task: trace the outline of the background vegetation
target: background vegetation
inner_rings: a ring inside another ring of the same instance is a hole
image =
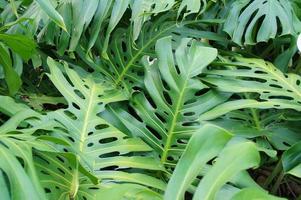
[[[301,199],[301,112],[301,58],[297,48],[297,38],[301,30],[301,3],[297,0],[10,0],[0,0],[0,199],[26,200],[63,199],[75,200],[122,199],[161,199],[240,200],[263,199],[267,200],[288,199]]]

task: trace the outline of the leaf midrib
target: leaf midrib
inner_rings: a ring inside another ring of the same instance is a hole
[[[140,56],[140,54],[142,54],[145,49],[146,49],[153,43],[163,34],[167,32],[177,26],[181,27],[179,26],[183,25],[182,26],[189,24],[202,22],[202,20],[190,20],[192,21],[188,21],[180,25],[175,23],[171,25],[167,28],[161,32],[158,33],[141,48],[135,55],[135,56],[130,59],[130,60],[123,69],[121,73],[118,75],[118,79],[115,82],[116,85],[120,84],[120,83],[123,79],[129,69],[132,65]]]
[[[79,149],[80,152],[83,152],[83,149],[86,138],[87,130],[89,122],[89,117],[90,117],[94,100],[95,92],[95,85],[94,83],[91,87],[89,96],[89,100],[87,108],[87,111],[85,113],[83,124],[80,134]]]
[[[146,43],[135,55],[126,65],[123,69],[121,73],[118,77],[117,81],[115,82],[117,86],[120,82],[121,82],[129,69],[136,60],[145,49],[147,48],[159,38],[160,36],[161,35],[173,28],[176,25],[174,24],[173,24],[163,31],[158,33],[158,34]]]
[[[178,99],[174,113],[172,122],[169,130],[167,134],[167,139],[166,144],[164,147],[163,154],[161,158],[161,163],[165,163],[167,158],[169,149],[170,149],[171,143],[173,137],[174,131],[177,121],[178,115],[181,109],[180,108],[181,105],[183,100],[183,96],[185,92],[188,80],[189,79],[190,69],[186,76],[185,81],[180,90],[179,98]]]

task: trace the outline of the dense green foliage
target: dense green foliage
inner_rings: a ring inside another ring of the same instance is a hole
[[[297,39],[301,29],[301,5],[298,0],[0,0],[0,200],[96,200],[101,199],[186,200],[256,200],[301,199],[301,59],[297,46]]]

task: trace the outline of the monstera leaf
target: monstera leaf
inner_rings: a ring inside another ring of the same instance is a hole
[[[132,108],[127,112],[118,106],[111,106],[112,114],[123,124],[127,127],[134,136],[139,136],[154,148],[161,157],[161,162],[168,165],[173,165],[178,158],[186,143],[189,138],[198,125],[194,123],[198,117],[215,106],[226,100],[227,96],[222,95],[210,89],[196,78],[216,57],[217,53],[216,49],[201,46],[198,42],[187,39],[183,39],[180,45],[176,50],[175,59],[172,52],[171,37],[166,37],[159,40],[156,45],[156,51],[158,56],[158,60],[152,61],[146,61],[146,70],[144,83],[148,93],[135,93],[130,101]]]
[[[297,111],[301,111],[301,90],[300,86],[301,80],[299,75],[295,74],[284,74],[270,63],[260,59],[252,59],[237,57],[235,57],[233,62],[225,63],[224,67],[213,66],[212,69],[206,71],[207,76],[201,79],[218,87],[218,89],[225,92],[248,93],[253,93],[258,94],[258,100],[250,99],[246,99],[227,102],[227,103],[210,111],[207,116],[202,116],[205,118],[212,119],[223,112],[225,113],[232,110],[249,107],[260,108],[293,109]]]
[[[4,173],[8,181],[4,183],[3,187],[7,187],[7,195],[12,199],[24,199],[28,200],[33,199],[44,199],[45,197],[44,192],[39,182],[35,169],[32,156],[33,148],[43,151],[55,151],[54,147],[48,143],[44,142],[45,138],[38,136],[33,136],[40,130],[52,130],[52,123],[43,122],[40,115],[30,109],[23,106],[20,106],[7,97],[0,97],[1,101],[2,102],[7,104],[0,104],[1,109],[6,108],[15,107],[16,111],[13,116],[0,127],[0,166],[1,176],[2,178]],[[5,190],[1,190],[0,194],[3,198]],[[32,121],[33,125],[28,124],[28,121]],[[9,110],[13,112],[13,109]],[[23,187],[25,183],[26,187]]]
[[[204,168],[206,163],[218,156],[215,161],[212,167],[201,180],[196,189],[193,199],[202,199],[207,200],[216,198],[215,196],[222,186],[237,174],[242,171],[259,165],[260,159],[259,153],[255,144],[247,140],[239,138],[231,138],[234,135],[224,129],[211,125],[205,125],[192,136],[182,156],[179,161],[169,182],[165,194],[165,199],[183,199],[185,192],[189,186],[199,174],[202,168]]]
[[[51,153],[44,153],[40,152],[35,154],[35,163],[41,183],[48,199],[87,199],[96,200],[101,198],[112,199],[120,199],[132,196],[147,199],[161,199],[161,196],[157,193],[143,186],[132,184],[122,184],[108,183],[100,184],[93,182],[86,176],[80,172],[80,166],[75,155],[68,153],[63,153],[62,155]]]
[[[58,42],[61,55],[68,47],[70,51],[75,51],[81,39],[84,38],[84,34],[87,30],[91,34],[89,38],[87,51],[93,47],[100,32],[104,29],[105,31],[104,47],[101,53],[105,56],[111,34],[124,15],[128,8],[131,8],[131,21],[133,24],[133,35],[135,41],[140,33],[142,25],[152,16],[165,11],[170,10],[175,3],[175,0],[168,0],[164,1],[158,0],[137,0],[133,1],[127,0],[122,1],[98,0],[92,0],[87,2],[83,0],[72,0],[74,1],[65,0],[57,2],[50,0],[38,0],[31,3],[24,14],[20,17],[34,19],[35,23],[33,27],[33,31],[37,32],[40,22],[44,22],[44,27],[39,33],[40,37],[51,44]],[[60,32],[61,27],[66,32]],[[52,34],[56,32],[59,34],[54,35]]]
[[[300,31],[300,22],[297,17],[292,6],[290,1],[282,0],[256,0],[252,1],[248,0],[238,0],[236,1],[232,1],[226,21],[224,25],[224,31],[228,33],[232,37],[233,41],[240,45],[250,45],[255,44],[259,42],[268,41],[269,39],[288,34],[294,35]]]
[[[157,40],[166,36],[172,35],[173,39],[173,46],[178,46],[181,41],[181,37],[200,38],[227,43],[227,40],[222,36],[220,34],[210,33],[199,28],[197,29],[190,28],[189,25],[193,25],[211,23],[218,23],[216,22],[211,22],[204,20],[197,20],[184,22],[177,24],[174,22],[172,14],[158,18],[154,23],[146,22],[141,30],[141,34],[136,40],[131,36],[132,28],[124,29],[126,28],[120,28],[114,31],[111,42],[109,44],[105,59],[100,59],[99,54],[103,49],[102,41],[105,39],[103,38],[97,41],[94,49],[97,51],[92,51],[92,53],[86,54],[84,48],[78,48],[76,51],[84,62],[94,69],[104,74],[120,89],[124,90],[130,96],[133,91],[137,87],[143,87],[144,71],[144,67],[142,61],[141,61],[144,56],[149,56],[154,57],[155,52],[154,48]]]
[[[283,121],[285,118],[286,112],[277,110],[261,110],[253,108],[237,110],[228,113],[224,116],[212,122],[230,131],[236,135],[247,138],[264,138],[273,146],[270,146],[278,150],[286,150],[289,148],[301,139],[301,135],[297,133],[300,128],[299,123],[290,122],[289,120]]]
[[[49,153],[37,152],[34,157],[39,179],[45,191],[46,195],[48,199],[84,199],[82,198],[91,199],[96,199],[94,191],[98,189],[96,184],[91,182],[89,178],[79,172],[79,165],[78,161],[75,156],[71,154],[62,156],[56,153]]]
[[[50,58],[48,58],[48,63],[51,72],[49,75],[50,79],[56,87],[62,94],[68,103],[68,108],[55,111],[47,114],[49,119],[53,119],[63,126],[57,135],[59,137],[63,137],[71,145],[62,150],[74,153],[78,156],[80,164],[90,172],[99,178],[108,179],[116,179],[116,181],[136,182],[160,189],[164,187],[164,183],[146,174],[130,173],[131,169],[135,169],[156,170],[160,171],[164,169],[161,164],[150,156],[147,156],[152,149],[139,138],[130,137],[116,128],[107,121],[99,116],[99,113],[103,111],[106,104],[123,100],[124,98],[121,92],[112,88],[112,85],[94,74],[89,74],[83,71],[78,72],[64,64],[64,69],[66,73],[66,78],[58,66],[63,67]]]

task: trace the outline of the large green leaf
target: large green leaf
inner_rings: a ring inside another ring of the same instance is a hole
[[[256,146],[253,142],[239,138],[235,138],[229,142],[225,148],[221,151],[212,168],[203,178],[199,184],[194,196],[194,199],[203,199],[205,200],[214,199],[217,191],[232,177],[239,172],[250,168],[259,166],[260,160],[260,156],[258,150]]]
[[[77,49],[77,52],[82,59],[90,66],[94,69],[99,71],[111,79],[114,84],[130,94],[131,94],[134,87],[143,87],[144,69],[142,61],[141,61],[144,56],[154,56],[155,52],[154,48],[157,40],[163,37],[171,35],[173,36],[174,47],[180,44],[182,37],[189,37],[202,38],[215,41],[219,41],[225,43],[228,41],[221,35],[202,30],[189,28],[188,25],[195,25],[201,23],[207,23],[206,20],[190,21],[184,22],[180,24],[176,24],[172,17],[174,15],[166,15],[153,22],[145,23],[137,40],[136,40],[131,36],[132,30],[131,28],[126,29],[122,28],[117,29],[112,36],[112,40],[109,44],[107,54],[107,59],[100,59],[99,54],[103,49],[102,42],[104,38],[102,38],[96,42],[97,51],[86,55],[85,50],[81,48]],[[215,23],[217,22],[207,22],[209,23]]]
[[[74,155],[67,153],[61,155],[57,153],[47,153],[37,152],[35,155],[35,163],[38,173],[39,178],[44,189],[47,197],[49,199],[96,199],[95,190],[96,192],[99,186],[93,183],[84,175],[80,173],[78,161]]]
[[[300,86],[301,82],[300,76],[296,74],[284,74],[270,63],[260,59],[251,59],[239,57],[235,57],[233,62],[225,62],[222,67],[219,64],[214,66],[209,70],[206,71],[207,76],[201,80],[203,80],[219,88],[218,89],[225,92],[242,93],[253,93],[258,94],[259,100],[246,99],[229,102],[221,107],[214,109],[209,114],[211,119],[222,112],[226,113],[224,109],[228,111],[249,107],[260,108],[294,109],[300,112],[301,108],[301,90]]]
[[[192,136],[182,156],[177,165],[169,183],[165,195],[165,199],[183,199],[185,192],[189,186],[199,174],[201,170],[207,162],[218,156],[215,160],[212,167],[208,171],[201,180],[196,189],[193,199],[214,199],[218,192],[222,187],[225,184],[237,174],[242,171],[252,167],[258,166],[260,161],[259,153],[256,146],[253,142],[239,138],[233,138],[231,141],[233,134],[222,128],[211,125],[206,125]]]
[[[56,87],[62,94],[68,103],[68,108],[48,113],[48,117],[63,125],[63,130],[58,130],[57,136],[65,138],[70,144],[70,148],[66,147],[65,151],[69,151],[75,153],[78,157],[81,163],[86,169],[100,178],[107,179],[116,179],[116,181],[124,181],[145,184],[159,189],[163,189],[164,185],[161,181],[143,174],[139,175],[135,173],[131,174],[131,168],[135,169],[156,170],[163,170],[162,165],[150,156],[147,156],[152,149],[139,138],[130,137],[117,129],[107,121],[98,115],[104,110],[106,104],[123,100],[125,96],[119,91],[114,89],[110,83],[102,79],[99,74],[89,74],[83,71],[78,71],[78,73],[64,64],[64,69],[66,73],[66,78],[58,66],[63,67],[50,58],[48,58],[48,64],[50,68],[51,74],[49,74],[50,79]],[[144,181],[145,179],[150,181]]]
[[[198,125],[194,123],[198,117],[215,106],[226,100],[227,96],[223,95],[211,90],[197,79],[196,76],[202,73],[203,69],[213,61],[217,54],[215,49],[201,46],[198,42],[187,39],[183,39],[181,45],[176,49],[175,60],[172,52],[171,37],[166,37],[159,40],[156,45],[156,50],[158,57],[158,61],[146,61],[146,71],[144,83],[148,93],[138,93],[134,94],[131,100],[131,105],[137,114],[130,111],[131,115],[124,110],[117,106],[112,108],[112,112],[118,120],[127,127],[134,136],[139,136],[156,150],[161,156],[161,162],[168,165],[173,165],[178,159],[185,146],[186,142]],[[192,45],[188,45],[190,41]]]
[[[38,137],[33,135],[41,129],[51,130],[53,124],[42,122],[39,114],[29,109],[21,108],[21,110],[16,113],[0,127],[0,169],[5,173],[8,180],[7,185],[9,185],[9,194],[12,199],[44,199],[45,197],[37,176],[34,165],[32,155],[32,150],[33,148],[45,151],[51,151],[55,150],[52,146],[45,143],[43,138]],[[28,120],[35,120],[35,126],[26,125]],[[16,105],[15,103],[10,101],[6,106],[7,107]],[[25,188],[23,184],[27,185]]]
[[[293,35],[300,31],[300,22],[297,17],[291,4],[290,1],[284,0],[236,0],[238,1],[233,1],[228,11],[229,13],[226,21],[224,25],[224,30],[232,37],[233,41],[240,45],[247,44],[255,44],[259,42],[267,41],[271,38],[284,35],[289,34]]]
[[[83,37],[86,31],[91,32],[92,37],[88,40],[88,49],[94,46],[98,33],[105,32],[105,38],[103,43],[104,47],[102,51],[103,56],[106,57],[107,48],[110,40],[110,36],[114,29],[119,24],[129,7],[132,9],[131,20],[133,24],[133,31],[132,35],[136,40],[140,33],[143,23],[149,20],[151,16],[171,9],[175,2],[174,0],[167,0],[163,1],[159,0],[146,1],[138,0],[132,1],[128,0],[120,1],[108,1],[92,0],[87,2],[83,0],[65,0],[57,2],[50,0],[43,1],[38,0],[31,3],[26,13],[21,17],[33,18],[36,22],[34,30],[38,32],[38,26],[41,21],[45,22],[44,27],[40,33],[40,36],[45,36],[46,41],[54,43],[53,38],[64,36],[60,42],[64,44],[61,51],[66,50],[67,46],[69,46],[69,50],[74,51]],[[51,21],[47,21],[47,17],[48,17],[61,28],[70,33],[70,35],[60,31],[59,29],[53,26]],[[48,15],[43,17],[44,12]],[[129,19],[126,23],[130,23]],[[101,28],[104,28],[104,32]],[[57,34],[53,34],[55,31]]]
[[[231,132],[236,135],[247,138],[265,138],[275,149],[280,150],[286,150],[289,148],[301,139],[301,135],[297,132],[301,127],[296,123],[291,122],[282,120],[285,119],[286,112],[281,111],[277,110],[262,110],[251,108],[250,109],[236,110],[229,113],[219,119],[213,121],[213,123],[223,127]]]
[[[175,169],[166,189],[165,196],[166,199],[183,199],[185,193],[187,189],[196,177],[200,172],[207,162],[217,156],[231,138],[232,134],[223,129],[210,125],[206,125],[203,127],[192,136],[180,160]]]

